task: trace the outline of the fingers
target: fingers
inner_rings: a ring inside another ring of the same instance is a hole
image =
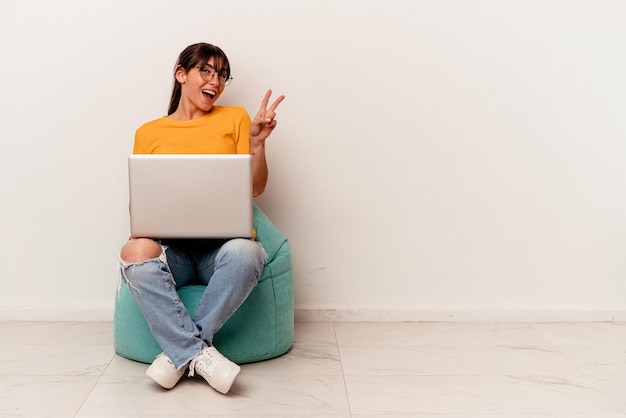
[[[267,106],[269,102],[269,99],[272,93],[272,91],[271,89],[267,91],[262,102],[261,106],[260,111],[267,109]]]
[[[273,113],[280,103],[284,100],[285,96],[283,95],[277,98],[274,102],[269,108],[267,107],[272,93],[271,89],[266,92],[266,93],[262,102],[260,110],[261,112],[265,110],[268,110]]]
[[[261,137],[265,140],[275,127],[276,127],[277,121],[273,119],[277,116],[275,111],[279,104],[284,100],[285,96],[283,94],[275,100],[269,108],[268,107],[269,101],[272,93],[271,89],[266,92],[259,110],[252,122],[251,135]]]
[[[283,94],[276,99],[269,109],[269,110],[273,112],[278,106],[285,98],[285,97]]]

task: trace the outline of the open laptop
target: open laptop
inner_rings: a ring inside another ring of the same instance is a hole
[[[251,237],[253,232],[253,218],[251,156],[239,154],[134,154],[129,156],[129,180],[131,233],[132,237],[165,238],[218,238]]]

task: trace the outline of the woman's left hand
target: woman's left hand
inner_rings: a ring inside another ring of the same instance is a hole
[[[250,133],[251,146],[253,142],[257,142],[258,145],[264,145],[264,143],[276,126],[277,122],[275,119],[276,113],[275,111],[279,104],[284,100],[285,96],[283,94],[277,98],[269,108],[268,107],[269,100],[272,93],[272,91],[268,90],[262,102],[260,109],[252,121]]]

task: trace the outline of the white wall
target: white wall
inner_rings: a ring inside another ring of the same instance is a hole
[[[272,179],[258,203],[291,240],[296,274],[296,307],[303,317],[422,319],[613,319],[626,314],[626,3],[622,1],[389,0],[312,0],[154,1],[0,1],[0,189],[3,195],[0,210],[0,319],[111,319],[116,282],[116,256],[128,235],[126,158],[137,126],[166,112],[175,57],[188,44],[204,40],[221,46],[230,57],[235,79],[222,98],[222,104],[240,104],[254,114],[267,87],[288,97],[279,108],[279,127],[268,143]]]

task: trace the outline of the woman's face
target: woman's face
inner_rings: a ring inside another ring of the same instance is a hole
[[[181,69],[176,74],[178,80],[181,84],[181,97],[179,107],[189,114],[192,114],[197,117],[207,113],[211,110],[214,104],[224,90],[224,86],[220,81],[219,73],[216,73],[215,60],[211,57],[204,65],[200,64],[187,70]]]

